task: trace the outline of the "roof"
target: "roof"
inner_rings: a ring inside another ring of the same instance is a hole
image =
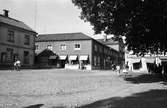
[[[0,14],[0,23],[3,23],[13,26],[26,30],[33,32],[35,32],[36,34],[36,32],[23,22],[21,21],[19,21],[15,19],[8,17],[5,16]]]
[[[114,39],[107,39],[105,42],[104,39],[98,39],[96,40],[103,44],[108,45],[118,44],[120,42],[117,41],[112,40]]]
[[[59,34],[44,34],[38,35],[38,37],[36,39],[37,42],[44,41],[57,41],[72,40],[91,40],[92,38],[82,33],[63,33]]]
[[[40,57],[43,56],[47,57],[51,56],[56,55],[54,52],[48,49],[46,49],[44,50],[36,56]]]

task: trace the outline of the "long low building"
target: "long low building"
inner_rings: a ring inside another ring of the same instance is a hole
[[[111,69],[112,64],[118,64],[118,58],[119,52],[111,48],[92,38],[82,33],[65,33],[61,34],[45,34],[39,35],[36,39],[36,50],[37,60],[37,64],[46,65],[58,66],[60,67],[72,69],[85,69],[89,70],[100,69]],[[44,54],[44,52],[48,52],[48,53],[49,54]],[[49,53],[51,51],[55,54]],[[45,56],[40,56],[43,55]]]

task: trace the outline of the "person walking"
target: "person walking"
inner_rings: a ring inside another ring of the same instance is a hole
[[[116,67],[117,74],[120,75],[120,66],[118,64]]]

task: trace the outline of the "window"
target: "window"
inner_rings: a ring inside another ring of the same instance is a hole
[[[94,50],[97,51],[97,45],[94,45]]]
[[[100,66],[100,56],[98,56],[98,60],[97,63],[98,61],[98,66]]]
[[[74,50],[80,50],[81,49],[81,45],[79,44],[75,44],[74,46]]]
[[[14,31],[8,30],[8,34],[7,39],[8,42],[14,42]]]
[[[7,56],[5,52],[2,52],[1,55],[1,63],[5,63],[6,61]]]
[[[60,47],[61,50],[66,50],[66,45],[65,44],[61,44]]]
[[[47,45],[47,49],[52,50],[53,46],[52,48],[52,45]]]
[[[39,50],[39,46],[37,45],[35,45],[35,50]]]
[[[7,48],[7,59],[8,63],[12,63],[13,61],[13,49],[9,48]]]
[[[16,61],[18,58],[18,54],[14,54],[13,56],[13,60]]]
[[[100,46],[99,49],[100,53],[104,52],[102,50],[102,46]]]
[[[24,51],[24,64],[29,64],[29,52],[28,51]]]
[[[94,56],[94,66],[97,66],[97,58],[98,57]]]
[[[24,40],[24,45],[30,45],[30,36],[29,35],[25,35]]]

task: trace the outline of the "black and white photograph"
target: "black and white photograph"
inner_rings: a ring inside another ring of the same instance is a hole
[[[167,0],[0,0],[0,108],[167,108]]]

